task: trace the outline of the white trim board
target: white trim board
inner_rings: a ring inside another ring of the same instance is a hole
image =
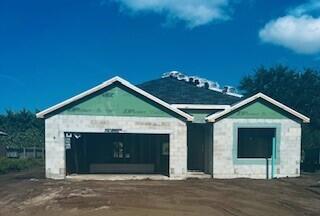
[[[2,131],[0,131],[0,136],[7,136],[8,134]]]
[[[204,109],[204,110],[211,109],[216,109],[223,110],[231,107],[229,106],[231,105],[217,105],[211,104],[213,105],[207,104],[209,105],[205,104],[201,105],[203,104],[172,104],[173,107],[180,109],[201,109],[199,110]]]
[[[266,95],[262,93],[257,93],[257,94],[244,100],[225,110],[218,113],[213,114],[207,117],[206,120],[209,122],[214,122],[219,118],[251,102],[260,98],[261,98],[278,107],[302,120],[305,123],[309,123],[310,121],[310,119],[302,114],[277,101]]]
[[[69,104],[81,99],[102,89],[107,87],[115,82],[119,82],[123,85],[134,91],[156,103],[164,107],[185,118],[189,121],[190,121],[194,120],[192,116],[176,108],[156,97],[148,93],[137,87],[125,80],[120,77],[116,76],[106,81],[101,84],[86,91],[73,97],[62,102],[58,104],[48,108],[36,114],[37,118],[45,118],[45,116]]]

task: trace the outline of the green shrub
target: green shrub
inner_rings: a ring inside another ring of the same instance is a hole
[[[43,160],[35,159],[12,159],[3,157],[1,158],[0,159],[0,174],[4,174],[10,172],[14,172],[32,168],[35,167],[40,166],[43,164]]]

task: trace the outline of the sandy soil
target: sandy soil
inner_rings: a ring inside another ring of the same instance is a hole
[[[92,216],[107,215],[137,215],[141,216],[148,215],[156,216],[161,215],[235,215],[282,215],[320,215],[320,174],[306,175],[300,178],[282,179],[269,181],[263,180],[236,179],[232,180],[212,180],[160,181],[56,181],[44,179],[42,171],[35,170],[31,171],[0,176],[0,216],[28,215],[37,216],[50,216],[54,215],[65,216],[75,216],[88,215]]]

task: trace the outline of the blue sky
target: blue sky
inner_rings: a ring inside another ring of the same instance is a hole
[[[237,86],[241,77],[252,72],[257,67],[261,65],[269,66],[281,63],[298,69],[306,67],[319,68],[320,34],[319,1],[293,0],[179,0],[172,1],[164,0],[51,0],[14,0],[0,0],[0,89],[1,93],[0,112],[8,108],[17,110],[22,108],[35,109],[43,109],[96,85],[117,74],[135,84],[160,77],[162,73],[173,70],[178,70],[189,75],[196,75],[216,81],[222,85],[230,85]]]

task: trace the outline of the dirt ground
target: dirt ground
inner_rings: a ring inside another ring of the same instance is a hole
[[[320,174],[304,175],[298,178],[271,180],[253,180],[245,179],[223,180],[210,179],[202,180],[170,181],[68,181],[56,181],[44,179],[42,171],[38,170],[4,175],[0,175],[0,216],[28,215],[37,216],[50,216],[54,215],[65,216],[76,216],[87,215],[91,216],[108,215],[137,215],[141,216],[148,215],[156,216],[161,215],[214,215],[250,215],[254,216],[273,215],[320,215]]]

